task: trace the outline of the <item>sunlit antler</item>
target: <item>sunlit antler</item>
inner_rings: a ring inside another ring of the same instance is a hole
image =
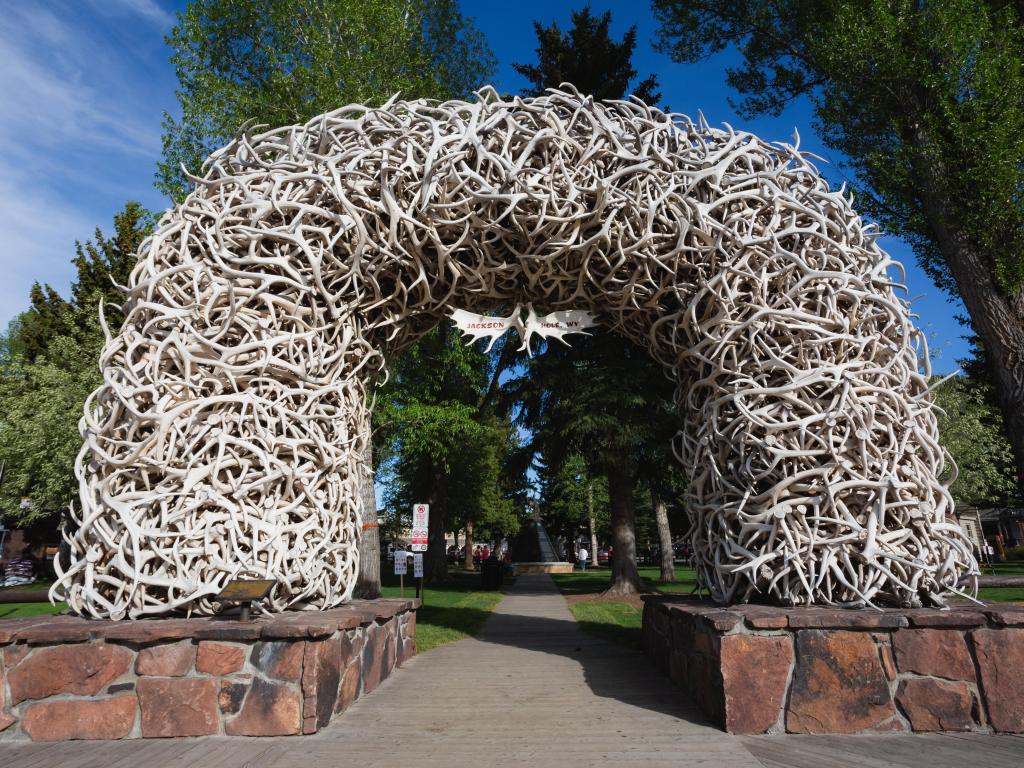
[[[369,422],[369,393],[388,358],[456,306],[487,312],[502,302],[533,301],[551,311],[580,308],[596,312],[611,328],[644,344],[679,382],[678,399],[686,422],[677,448],[690,473],[688,499],[699,580],[715,599],[842,604],[933,602],[977,568],[968,541],[954,522],[928,387],[925,350],[891,274],[895,268],[841,191],[832,191],[795,147],[768,144],[745,132],[709,128],[636,102],[596,102],[567,87],[538,98],[504,100],[490,89],[476,102],[391,102],[380,110],[354,104],[299,125],[239,138],[210,158],[195,189],[143,245],[128,290],[125,325],[101,353],[104,383],[86,405],[80,461],[81,504],[66,532],[72,560],[53,590],[80,613],[112,617],[213,610],[212,597],[235,575],[275,577],[269,608],[330,607],[349,598],[356,577],[360,471]]]

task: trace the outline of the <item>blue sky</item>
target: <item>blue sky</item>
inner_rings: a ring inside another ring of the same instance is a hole
[[[164,111],[176,111],[175,80],[163,39],[183,3],[166,0],[20,0],[6,5],[0,31],[0,147],[0,217],[5,227],[0,243],[0,322],[4,323],[26,308],[29,288],[36,279],[66,292],[74,273],[70,264],[75,241],[90,238],[97,225],[109,232],[112,217],[128,199],[136,199],[152,209],[163,209],[168,203],[153,187],[153,174],[160,151],[161,120]],[[814,133],[808,104],[796,104],[778,118],[744,121],[729,105],[723,70],[733,54],[725,53],[700,65],[679,66],[651,48],[657,25],[646,2],[592,2],[593,11],[613,10],[613,32],[618,36],[635,23],[639,32],[634,63],[641,76],[657,73],[665,103],[675,111],[695,116],[700,109],[712,125],[727,122],[771,140],[789,141],[798,129],[802,147],[831,162],[821,167],[832,180],[841,179],[836,156],[824,148]],[[463,11],[476,18],[499,62],[495,85],[502,91],[518,92],[526,83],[510,65],[534,60],[534,19],[567,27],[571,9],[581,6],[582,1],[518,0],[514,3],[461,0]],[[936,371],[951,372],[967,349],[955,314],[965,314],[959,303],[951,301],[916,267],[911,249],[895,238],[885,238],[882,245],[908,268],[908,290],[928,338]]]

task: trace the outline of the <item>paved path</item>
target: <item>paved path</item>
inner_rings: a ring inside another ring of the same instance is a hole
[[[935,768],[983,765],[987,768],[1018,768],[1024,764],[1024,737],[988,736],[733,737],[708,726],[683,695],[639,654],[583,634],[548,576],[522,576],[477,637],[448,645],[411,660],[372,694],[360,700],[336,722],[315,736],[274,739],[209,738],[56,744],[0,744],[0,764],[6,768],[157,768],[161,766],[313,768],[394,766],[398,768],[484,768],[527,765],[533,768],[570,768],[600,765],[689,768],[698,766],[768,768],[886,768]]]

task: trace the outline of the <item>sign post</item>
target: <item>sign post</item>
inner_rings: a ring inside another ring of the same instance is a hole
[[[414,576],[417,580],[416,597],[422,599],[423,567],[423,553],[427,550],[429,535],[429,505],[424,503],[414,504],[410,548],[413,553],[414,571]]]
[[[394,553],[394,574],[400,576],[400,593],[403,598],[404,596],[404,576],[407,572],[407,553],[402,550],[396,550]]]

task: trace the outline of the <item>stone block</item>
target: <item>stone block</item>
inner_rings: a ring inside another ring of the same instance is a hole
[[[239,671],[244,667],[246,648],[239,645],[232,645],[214,641],[200,641],[196,661],[196,671],[201,673],[219,676],[228,675]]]
[[[12,705],[28,699],[41,699],[60,694],[95,695],[111,682],[130,670],[134,654],[126,648],[103,643],[46,647],[38,649],[7,673]]]
[[[219,724],[218,686],[215,680],[207,678],[140,678],[137,683],[137,692],[141,713],[141,729],[143,738],[211,735],[218,732]]]
[[[208,623],[206,619],[161,619],[157,620],[122,621],[105,622],[102,631],[103,638],[109,641],[127,642],[141,645],[150,643],[174,641],[194,637],[198,628]]]
[[[169,645],[161,645],[145,648],[140,651],[137,658],[135,667],[137,675],[173,677],[185,676],[191,670],[196,654],[196,649],[188,639],[178,643]]]
[[[240,709],[251,682],[243,682],[232,680],[222,680],[218,699],[221,712],[228,714],[236,714]]]
[[[914,731],[970,731],[975,724],[972,716],[975,706],[974,698],[967,683],[963,682],[950,682],[926,678],[904,679],[900,684],[897,693],[896,700],[909,720]]]
[[[361,689],[363,693],[372,692],[379,684],[383,678],[383,669],[386,634],[383,628],[379,626],[367,627],[363,650],[362,666],[363,674]]]
[[[3,650],[3,664],[9,669],[15,666],[23,660],[28,654],[31,649],[30,646],[24,643],[7,645]]]
[[[304,646],[303,641],[269,641],[260,642],[255,645],[251,654],[250,661],[254,667],[269,677],[290,681],[298,681],[301,675]]]
[[[895,664],[892,648],[890,644],[879,644],[879,654],[883,669],[887,680],[891,682],[895,680],[897,676],[897,670]]]
[[[316,716],[316,728],[320,729],[328,724],[335,709],[341,686],[346,658],[344,638],[336,637],[309,644],[314,650],[311,661],[316,675],[307,682],[304,664],[304,694],[313,696],[315,703],[314,711],[309,713]]]
[[[728,635],[721,638],[721,671],[723,682],[725,710],[725,728],[729,733],[748,734],[764,733],[779,721],[794,656],[791,636]]]
[[[812,628],[829,629],[860,629],[899,628],[908,626],[908,619],[900,613],[871,610],[851,610],[812,608],[798,608],[791,611],[788,618],[788,627],[796,629]]]
[[[14,642],[21,631],[40,624],[46,623],[50,617],[27,617],[15,619],[6,619],[0,622],[0,643],[4,644]]]
[[[360,655],[353,655],[344,670],[340,684],[335,709],[336,714],[342,712],[346,709],[358,698],[361,693],[360,687],[362,675]]]
[[[897,715],[874,640],[866,632],[836,630],[803,630],[797,633],[796,666],[794,670],[786,716],[786,730],[792,733],[857,733],[884,728]]]
[[[893,634],[892,647],[894,651],[898,670],[902,673],[910,673],[944,678],[952,680],[975,681],[975,669],[963,633],[955,629],[907,629]]]
[[[221,621],[207,621],[195,629],[192,636],[199,640],[212,640],[245,642],[257,640],[261,635],[263,627],[259,622]]]
[[[0,733],[16,722],[16,719],[8,712],[5,691],[6,687],[4,678],[3,665],[0,663]]]
[[[971,636],[980,674],[980,684],[990,723],[995,731],[1018,733],[1024,732],[1024,685],[1021,680],[1024,667],[1024,629],[1007,628],[1003,629],[980,629],[972,631]]]
[[[295,686],[284,683],[277,683],[254,678],[239,713],[224,724],[225,734],[243,736],[282,736],[299,734],[301,725],[302,698],[299,690]]]
[[[1024,625],[1024,605],[1007,605],[997,608],[993,608],[985,612],[988,619],[992,625],[997,626],[1019,627]]]
[[[135,723],[137,702],[135,694],[123,694],[109,698],[86,700],[63,700],[30,704],[27,708],[21,723],[22,730],[32,741],[56,741],[86,739],[121,739],[130,735]]]
[[[103,625],[77,617],[69,616],[55,616],[45,623],[36,623],[25,628],[17,633],[17,639],[31,645],[64,643],[68,644],[88,642]]]
[[[957,627],[966,628],[986,625],[986,615],[980,611],[953,610],[949,611],[933,610],[923,610],[919,611],[909,612],[908,619],[912,627]]]

